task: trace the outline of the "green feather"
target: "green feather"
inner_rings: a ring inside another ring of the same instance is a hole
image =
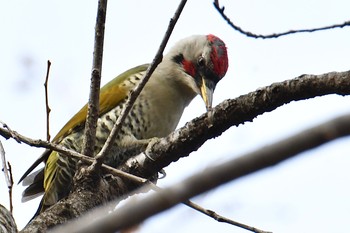
[[[118,105],[121,100],[125,99],[130,89],[126,88],[129,86],[122,86],[121,84],[132,75],[145,71],[148,67],[148,63],[140,66],[135,67],[121,74],[114,79],[109,82],[103,87],[101,88],[100,93],[100,99],[99,103],[100,107],[99,115],[102,115]],[[84,123],[86,119],[87,113],[87,103],[78,113],[74,115],[58,133],[53,140],[53,142],[59,142],[66,136],[76,127]]]
[[[146,71],[149,65],[145,64],[133,68],[126,71],[115,78],[102,87],[100,91],[100,102],[99,100],[100,107],[99,114],[100,116],[109,111],[119,104],[123,100],[127,97],[127,95],[131,89],[131,85],[122,85],[123,82],[128,79],[132,76],[139,73]],[[20,179],[19,183],[23,180],[42,162],[46,162],[45,172],[39,172],[38,175],[42,176],[44,175],[46,177],[39,179],[44,181],[41,187],[44,187],[45,191],[49,189],[55,176],[57,169],[57,164],[58,154],[55,152],[50,150],[46,150],[33,164],[24,174]],[[87,114],[87,104],[69,120],[53,139],[52,142],[59,144],[63,138],[70,134],[76,127],[80,126],[85,123]],[[26,190],[30,190],[34,184],[31,184]],[[23,197],[26,197],[26,191],[23,192]],[[42,191],[42,188],[38,188],[38,190]],[[30,194],[27,195],[33,195],[32,190]],[[39,187],[37,183],[35,185]]]

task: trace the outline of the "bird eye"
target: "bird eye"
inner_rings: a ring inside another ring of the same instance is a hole
[[[205,64],[205,59],[201,56],[200,56],[197,62],[197,63],[199,67],[203,67]]]

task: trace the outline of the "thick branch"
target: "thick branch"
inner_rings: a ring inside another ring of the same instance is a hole
[[[3,233],[16,233],[18,232],[17,227],[12,215],[5,207],[0,204],[0,232]]]
[[[208,127],[206,114],[193,120],[177,131],[165,138],[160,139],[160,141],[149,148],[148,153],[156,162],[152,161],[142,154],[128,161],[126,165],[121,167],[124,171],[131,172],[137,175],[145,177],[158,171],[162,168],[197,149],[208,139],[218,136],[227,129],[232,126],[241,124],[247,121],[251,121],[257,116],[266,112],[272,111],[278,107],[295,100],[302,100],[318,96],[330,94],[336,94],[345,95],[350,94],[350,72],[344,72],[338,73],[334,72],[321,75],[303,75],[297,78],[279,83],[276,83],[269,86],[231,100],[226,100],[212,110],[213,112],[210,127]],[[116,192],[116,186],[108,187],[113,190],[109,194],[117,194],[114,196],[109,196],[108,199],[117,198],[134,190],[138,186],[127,184],[127,189],[124,189],[125,185],[122,181],[118,180],[118,184],[121,188]],[[61,223],[77,215],[70,207],[71,199],[76,195],[82,195],[76,192],[71,194],[68,198],[59,202],[61,205],[65,206],[65,218]],[[84,198],[79,201],[83,203],[93,201],[94,204],[104,203],[108,201],[104,195],[96,195],[94,199]],[[50,213],[54,207],[44,213],[38,217],[45,219],[45,214]],[[1,127],[0,134],[2,134]],[[109,183],[101,181],[103,183]]]
[[[90,232],[114,232],[129,227],[142,221],[148,217],[160,212],[188,199],[225,183],[246,175],[277,164],[302,152],[309,149],[314,148],[337,138],[350,135],[350,113],[304,131],[288,138],[226,162],[222,164],[210,167],[203,171],[199,172],[174,186],[156,192],[142,199],[135,200],[127,205],[122,206],[112,213],[101,218],[96,221],[83,222],[77,221],[67,224],[66,228],[59,228],[59,231],[53,232],[64,232],[68,231],[77,233]]]
[[[241,96],[235,99],[226,100],[214,108],[213,108],[210,119],[210,123],[208,123],[207,113],[193,120],[175,132],[164,138],[147,150],[148,157],[142,154],[135,158],[132,158],[123,166],[119,169],[129,172],[133,172],[141,177],[145,173],[159,171],[166,166],[182,157],[187,156],[193,151],[197,150],[206,140],[217,137],[230,127],[239,125],[248,121],[253,121],[254,118],[266,112],[269,112],[279,107],[292,101],[304,100],[310,98],[329,94],[350,95],[350,71],[345,72],[333,72],[320,75],[303,75],[294,79],[272,84],[272,85]],[[150,157],[157,161],[155,162],[147,158]],[[132,167],[137,167],[137,169],[132,169]],[[142,175],[137,172],[143,173]]]
[[[329,94],[350,95],[350,71],[345,72],[333,72],[320,75],[303,75],[297,78],[278,83],[273,84],[237,98],[224,101],[213,109],[212,124],[210,128],[207,127],[206,118],[207,114],[204,114],[188,123],[177,131],[162,139],[148,152],[161,164],[156,167],[165,167],[172,161],[178,160],[181,156],[177,157],[166,156],[162,157],[160,153],[154,153],[159,150],[163,154],[174,151],[174,154],[181,154],[185,156],[199,148],[205,140],[218,136],[227,129],[232,126],[237,126],[247,121],[251,121],[256,117],[266,112],[269,112],[279,107],[292,101],[303,100]],[[7,139],[12,138],[19,142],[23,142],[31,146],[48,148],[66,154],[80,154],[41,140],[34,140],[19,134],[11,130],[7,130],[8,126],[2,122],[4,128],[0,128],[0,135]],[[133,170],[127,166],[123,166],[123,170]],[[166,149],[164,145],[170,145]],[[134,159],[127,163],[129,164],[133,161],[135,161]]]

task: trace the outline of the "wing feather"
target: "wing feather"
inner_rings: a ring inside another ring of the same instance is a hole
[[[100,106],[100,110],[99,115],[102,115],[110,110],[117,105],[121,101],[126,98],[127,94],[131,90],[131,86],[127,85],[123,86],[122,83],[131,76],[145,71],[148,67],[148,63],[140,66],[135,67],[123,73],[112,80],[103,87],[100,91],[100,100],[99,102]],[[78,113],[74,115],[58,133],[54,138],[52,142],[59,142],[67,135],[76,127],[81,124],[85,123],[86,118],[87,114],[87,103]]]
[[[149,65],[145,64],[130,69],[125,72],[121,74],[101,88],[100,93],[100,102],[99,100],[100,108],[99,115],[103,115],[105,113],[109,111],[125,98],[133,86],[129,85],[122,85],[130,76],[141,74],[146,71]],[[25,179],[42,161],[46,163],[45,173],[50,173],[45,175],[44,176],[44,172],[37,173],[38,177],[30,177],[30,179],[43,181],[43,187],[47,190],[51,185],[56,173],[57,169],[57,153],[50,150],[46,150],[23,175],[20,180],[19,183]],[[58,133],[51,142],[60,143],[64,137],[68,135],[73,129],[85,123],[86,118],[87,114],[87,103],[81,110],[72,117]],[[32,196],[36,194],[32,192],[26,192]],[[31,184],[27,189],[32,188]],[[24,199],[26,193],[24,191]]]

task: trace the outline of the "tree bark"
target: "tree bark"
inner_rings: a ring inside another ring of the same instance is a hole
[[[237,98],[224,101],[213,109],[209,119],[208,114],[204,114],[188,123],[183,127],[166,137],[160,139],[148,147],[146,152],[132,158],[119,168],[124,171],[129,172],[142,177],[150,177],[172,162],[176,161],[182,157],[188,156],[191,152],[196,150],[207,140],[219,136],[226,130],[232,126],[237,126],[253,119],[259,115],[273,110],[292,101],[304,100],[306,99],[329,94],[350,95],[350,71],[345,72],[335,72],[318,75],[303,75],[294,79],[278,83],[273,84]],[[131,194],[139,185],[134,182],[110,176],[92,176],[87,175],[87,169],[83,166],[75,177],[73,190],[68,197],[62,200],[41,214],[26,227],[22,232],[37,232],[44,231],[56,225],[61,224],[69,220],[80,216],[92,208],[106,203],[111,200],[124,198]]]

